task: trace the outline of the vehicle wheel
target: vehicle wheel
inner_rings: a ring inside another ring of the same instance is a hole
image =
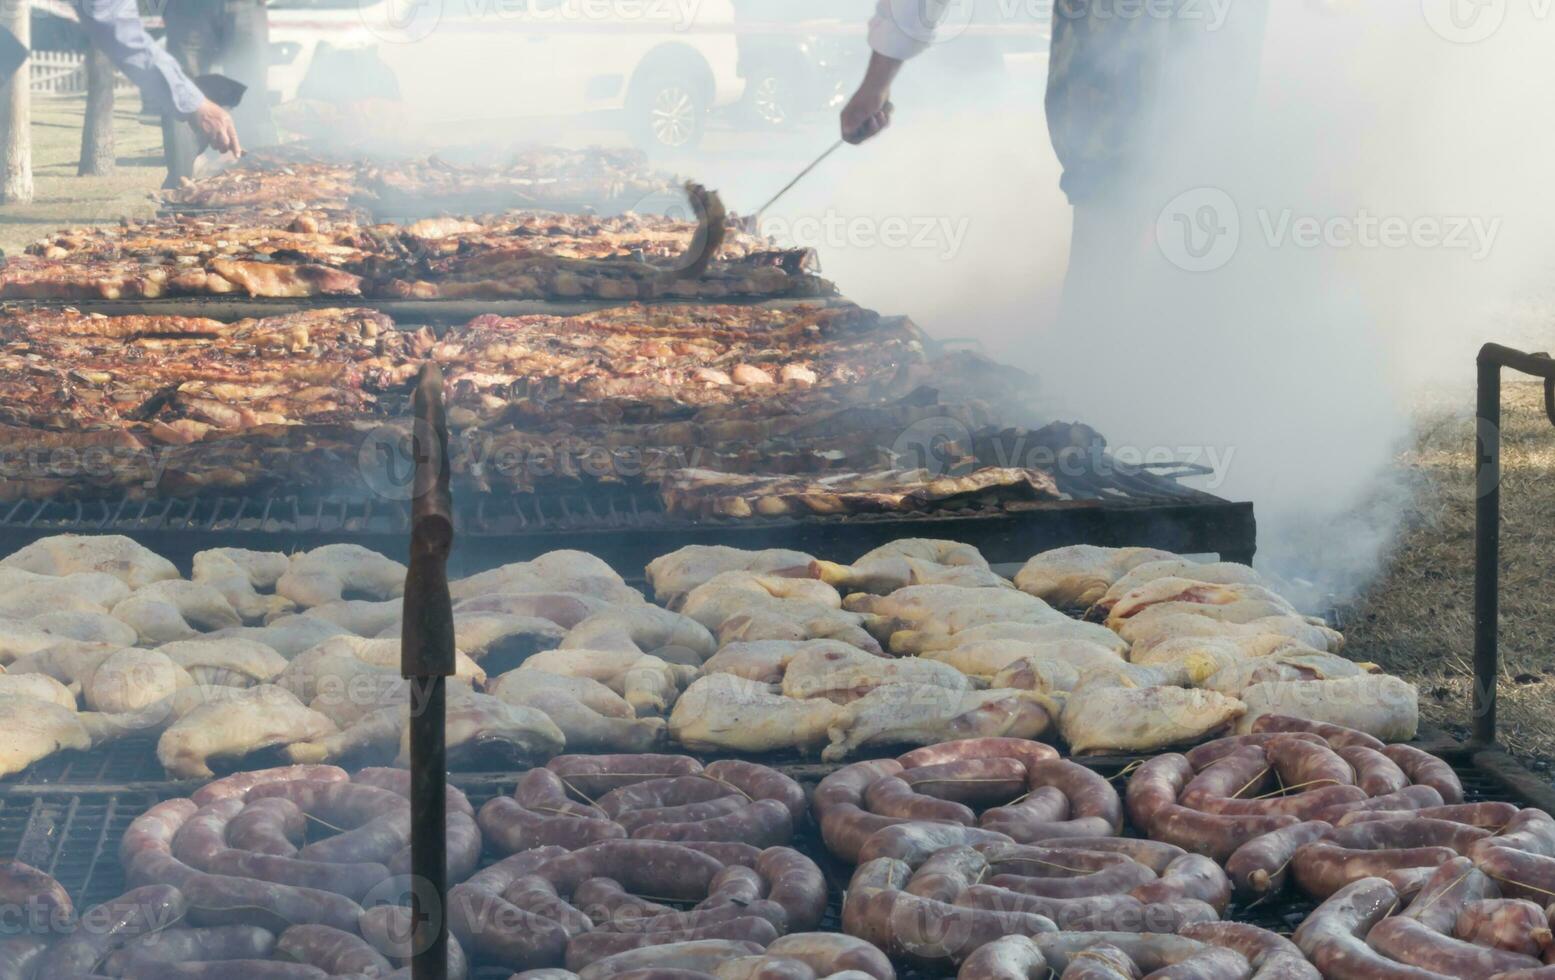
[[[647,151],[673,152],[694,149],[703,138],[708,110],[708,100],[702,87],[695,80],[669,73],[653,73],[636,80],[627,104],[628,124],[637,143]]]
[[[785,129],[793,126],[797,113],[795,94],[790,84],[777,73],[763,73],[751,81],[747,104],[749,112],[754,122],[763,127],[771,129]]]

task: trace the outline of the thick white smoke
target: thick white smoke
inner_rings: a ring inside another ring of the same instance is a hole
[[[1547,347],[1548,325],[1516,312],[1537,309],[1537,279],[1551,270],[1555,198],[1547,163],[1555,146],[1555,15],[1534,0],[1503,0],[1451,10],[1453,0],[1386,3],[1272,3],[1254,111],[1204,174],[1185,164],[1156,190],[1164,217],[1148,263],[1120,266],[1113,288],[1067,323],[1057,313],[1071,220],[1041,114],[1042,78],[1015,77],[972,98],[950,86],[901,85],[895,129],[801,187],[777,212],[787,222],[832,215],[956,229],[931,234],[922,248],[823,233],[817,242],[829,273],[852,298],[885,311],[909,313],[939,337],[976,337],[997,357],[1038,372],[1053,416],[1086,420],[1127,450],[1175,453],[1217,466],[1213,491],[1257,503],[1263,564],[1343,593],[1364,583],[1385,551],[1409,489],[1387,475],[1394,452],[1409,433],[1410,407],[1426,385],[1440,386],[1468,412],[1474,351],[1487,339]],[[1209,250],[1205,219],[1236,230],[1230,256]],[[1196,140],[1219,123],[1189,114],[1174,133]],[[941,48],[906,67],[903,80],[932,72]],[[736,176],[728,182],[738,200],[758,192]],[[1161,145],[1163,166],[1182,149]]]

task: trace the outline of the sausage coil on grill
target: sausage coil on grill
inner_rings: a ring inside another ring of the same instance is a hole
[[[66,936],[56,941],[39,959],[37,975],[41,977],[73,978],[92,974],[109,955],[139,938],[154,934],[182,918],[188,909],[184,896],[178,889],[166,884],[152,884],[133,889],[115,899],[88,910],[82,916],[82,922],[92,925],[75,928]]]
[[[450,891],[450,929],[476,956],[515,969],[565,966],[577,972],[595,962],[640,948],[706,940],[753,943],[762,948],[785,932],[815,928],[825,911],[827,886],[818,866],[800,853],[779,845],[762,850],[736,842],[694,842],[685,844],[649,839],[609,839],[571,851],[555,846],[539,847],[513,855],[481,871]],[[695,902],[690,911],[679,911],[662,902]]]
[[[248,960],[267,960],[276,948],[277,936],[267,930],[251,926],[219,926],[202,928],[172,927],[130,942],[109,956],[102,967],[102,971],[112,976],[129,975],[136,972],[151,973],[159,965],[189,961]]]
[[[967,739],[912,751],[896,759],[854,763],[822,779],[814,797],[815,812],[827,847],[844,862],[863,863],[880,856],[911,857],[890,848],[922,834],[926,825],[962,828],[935,832],[934,848],[999,840],[1028,842],[1066,837],[1104,838],[1122,833],[1124,805],[1109,781],[1089,768],[1055,757],[1050,747],[1010,738]],[[891,842],[886,850],[871,841]]]
[[[481,831],[502,853],[517,853],[530,848],[553,845],[573,850],[602,841],[630,838],[690,842],[717,841],[742,842],[762,847],[789,843],[808,810],[803,790],[795,781],[767,767],[736,760],[717,761],[705,768],[689,757],[657,756],[557,757],[544,769],[531,770],[522,777],[512,796],[488,800],[476,817]],[[587,791],[610,787],[596,797]]]

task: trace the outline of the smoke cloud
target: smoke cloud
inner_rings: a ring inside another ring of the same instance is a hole
[[[1192,100],[1223,80],[1177,76],[1171,126],[1154,148],[1152,227],[1142,227],[1142,257],[1118,256],[1115,278],[1063,317],[1059,306],[1071,221],[1042,114],[1043,66],[970,86],[936,63],[964,39],[933,49],[904,70],[893,130],[819,172],[773,212],[785,221],[826,212],[878,221],[893,217],[963,230],[953,250],[944,235],[922,248],[818,240],[827,274],[864,305],[911,315],[938,337],[974,339],[991,355],[1040,374],[1042,403],[1053,417],[1085,420],[1130,452],[1171,452],[1218,466],[1201,484],[1226,497],[1257,503],[1262,566],[1343,595],[1373,576],[1412,492],[1389,465],[1410,433],[1411,407],[1427,389],[1470,410],[1473,354],[1486,339],[1545,348],[1536,276],[1549,272],[1555,200],[1546,162],[1555,148],[1554,14],[1526,0],[1460,5],[1416,0],[1406,3],[1272,3],[1252,110],[1229,127],[1218,99]],[[770,175],[727,174],[731,201],[759,200]]]

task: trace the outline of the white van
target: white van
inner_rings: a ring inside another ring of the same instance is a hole
[[[270,0],[271,88],[278,102],[296,98],[323,61],[344,54],[371,58],[391,79],[410,121],[430,121],[449,126],[609,113],[647,150],[686,150],[700,142],[710,111],[738,103],[744,92],[731,0]]]

